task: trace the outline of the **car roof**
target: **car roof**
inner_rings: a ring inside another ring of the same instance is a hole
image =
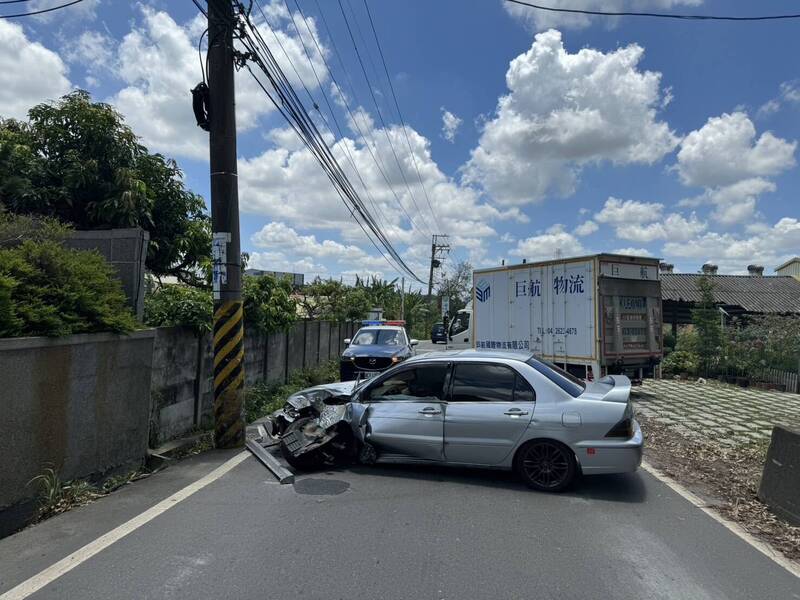
[[[479,360],[480,359],[495,359],[514,360],[524,362],[533,357],[533,354],[529,352],[499,351],[490,351],[469,349],[459,350],[436,351],[416,356],[406,361],[405,364],[427,360],[449,360],[454,358]]]

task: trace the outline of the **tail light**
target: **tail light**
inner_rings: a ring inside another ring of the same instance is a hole
[[[632,437],[634,433],[633,420],[634,415],[632,406],[630,402],[628,402],[622,419],[606,434],[605,438],[619,438],[628,439]]]

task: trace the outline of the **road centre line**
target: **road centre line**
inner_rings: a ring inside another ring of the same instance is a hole
[[[225,475],[250,456],[249,451],[242,451],[203,477],[185,487],[143,512],[84,546],[1,595],[0,600],[23,600],[70,571],[113,544],[191,496],[198,491]]]
[[[796,577],[800,578],[800,566],[755,537],[738,524],[728,520],[708,506],[706,502],[682,485],[647,462],[643,460],[641,465],[642,469],[666,485],[679,495],[701,510],[707,515],[754,548],[784,568]],[[4,600],[1,596],[0,600]]]

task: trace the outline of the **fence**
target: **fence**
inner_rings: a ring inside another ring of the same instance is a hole
[[[800,393],[800,383],[798,373],[769,368],[765,368],[755,372],[752,378],[756,381],[774,385],[783,391],[796,393]]]

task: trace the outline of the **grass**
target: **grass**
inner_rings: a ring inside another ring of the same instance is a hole
[[[76,507],[85,505],[147,475],[137,470],[132,471],[105,479],[98,487],[86,480],[80,479],[63,482],[57,470],[51,466],[44,469],[43,473],[33,478],[27,485],[38,484],[38,506],[34,521],[38,522],[46,519]]]
[[[314,386],[333,382],[338,380],[338,362],[330,361],[319,367],[297,371],[290,376],[289,382],[284,384],[260,382],[246,389],[245,396],[245,413],[247,422],[251,422],[267,415],[282,407],[289,396],[303,389]]]

